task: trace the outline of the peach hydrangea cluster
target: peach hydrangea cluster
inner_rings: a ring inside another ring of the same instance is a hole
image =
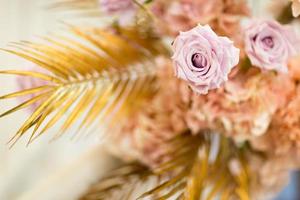
[[[256,199],[271,199],[288,182],[289,171],[300,166],[299,142],[300,131],[300,90],[297,81],[300,77],[292,78],[295,74],[276,74],[272,72],[262,73],[255,67],[246,71],[237,67],[230,73],[229,78],[224,87],[211,91],[206,95],[198,95],[189,88],[184,80],[172,79],[172,62],[168,59],[160,59],[158,63],[160,67],[159,80],[163,83],[159,94],[149,101],[143,110],[135,113],[123,122],[113,137],[115,144],[109,147],[118,147],[114,151],[126,158],[137,159],[149,166],[155,167],[166,160],[170,159],[170,155],[165,152],[169,144],[169,139],[188,130],[193,134],[200,134],[205,131],[223,134],[234,139],[238,145],[249,140],[253,149],[263,153],[267,156],[263,158],[252,155],[248,158],[250,167],[256,174],[258,178],[251,182],[251,190]],[[284,123],[292,118],[291,125]]]
[[[249,10],[247,6],[246,0],[209,0],[211,1],[203,0],[171,0],[167,1],[163,0],[155,0],[152,7],[153,14],[158,17],[158,30],[164,34],[167,34],[172,36],[177,35],[179,31],[186,31],[194,27],[198,24],[209,24],[217,32],[221,34],[232,35],[237,35],[239,28],[239,23],[241,19],[241,16],[245,16],[249,15]]]
[[[229,80],[225,83],[224,87],[211,91],[206,95],[199,95],[189,88],[184,80],[171,79],[172,71],[168,70],[172,67],[172,62],[168,60],[161,60],[161,74],[160,79],[164,83],[159,94],[152,99],[144,109],[143,112],[137,112],[130,119],[125,121],[120,134],[124,135],[124,131],[130,137],[136,138],[132,140],[140,148],[150,148],[152,141],[154,142],[153,148],[156,147],[155,143],[164,141],[176,134],[182,133],[186,130],[190,130],[192,134],[197,134],[203,131],[208,130],[224,134],[233,138],[238,142],[260,138],[268,133],[272,128],[274,122],[274,117],[280,115],[281,110],[285,110],[287,106],[291,104],[291,100],[296,100],[295,96],[297,89],[297,82],[288,74],[261,73],[258,69],[254,68],[247,71],[237,68],[233,70],[229,76]],[[148,153],[141,157],[147,157]],[[172,101],[167,100],[172,98]]]

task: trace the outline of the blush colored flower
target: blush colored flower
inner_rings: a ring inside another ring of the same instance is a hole
[[[267,70],[275,70],[279,72],[287,72],[288,70],[287,65],[289,58],[297,54],[297,49],[299,45],[299,41],[296,34],[290,27],[282,25],[275,21],[253,21],[245,30],[245,49],[248,56],[252,64],[262,69]]]
[[[289,62],[288,66],[289,68],[289,73],[292,78],[297,81],[300,81],[300,55],[298,56],[296,56],[290,59]]]
[[[129,23],[133,19],[136,12],[136,7],[133,1],[134,0],[99,0],[99,2],[101,10],[104,14],[111,15],[119,15],[119,19],[120,24],[124,24],[125,25]]]
[[[102,10],[105,14],[117,14],[126,12],[131,11],[134,9],[134,5],[132,0],[99,0],[100,5]]]
[[[185,12],[182,5],[178,2],[174,2],[168,5],[167,2],[163,2],[162,0],[159,1],[155,2],[153,7],[152,8],[153,13],[161,20],[159,24],[158,24],[160,32],[169,33],[173,36],[173,35],[177,35],[179,31],[183,31],[188,30],[195,25],[193,23],[186,15],[183,15]]]
[[[222,4],[222,0],[209,0],[211,1],[203,0],[196,0],[198,1],[192,0],[181,0],[181,3],[184,10],[187,16],[191,19],[196,19],[194,20],[199,22],[197,23],[206,23],[216,18],[219,13],[220,13],[222,8],[218,6],[216,6]]]
[[[300,0],[291,0],[292,2],[292,9],[293,15],[294,17],[298,17],[300,14]]]
[[[172,63],[171,59],[167,59],[163,57],[156,59],[156,66],[158,66],[157,81],[160,86],[160,92],[151,99],[148,106],[141,110],[141,112],[133,112],[128,118],[124,118],[124,121],[120,121],[119,125],[115,127],[115,134],[112,134],[111,140],[115,145],[108,145],[113,153],[127,160],[130,159],[138,159],[148,166],[155,167],[169,159],[169,154],[166,154],[166,149],[168,149],[170,139],[180,134],[184,133],[188,129],[185,118],[188,102],[184,102],[190,98],[188,94],[195,95],[192,91],[188,89],[184,83],[178,79],[173,79]],[[173,99],[173,101],[165,101],[168,99]]]
[[[249,15],[249,11],[246,0],[178,0],[154,0],[151,6],[151,9],[155,16],[160,20],[157,20],[156,24],[159,28],[159,33],[167,34],[173,36],[177,36],[180,31],[186,31],[192,28],[198,24],[209,24],[214,30],[223,35],[230,35],[230,37],[238,32],[241,16]]]
[[[296,153],[300,156],[300,125],[299,127],[300,121],[300,89],[299,85],[298,85],[288,100],[284,107],[280,108],[273,117],[272,123],[266,134],[261,137],[255,139],[251,141],[251,145],[257,150],[267,152],[271,152],[275,154],[283,156],[286,155],[290,155],[291,152]],[[290,156],[294,158],[296,156]]]
[[[27,76],[19,76],[16,78],[16,82],[18,90],[25,90],[33,88],[35,88],[49,84],[48,83],[48,82],[44,80]],[[44,70],[41,68],[34,65],[29,67],[28,66],[28,71],[40,72],[41,73],[47,74],[46,70]],[[38,94],[36,93],[34,94],[28,94],[30,95],[20,97],[18,100],[23,103],[23,102],[33,98]],[[39,106],[40,102],[38,101],[29,106],[29,110],[32,111],[33,111]]]
[[[239,61],[239,51],[228,38],[217,36],[208,25],[204,26],[199,25],[188,32],[181,32],[174,42],[173,46],[174,48],[173,62],[175,74],[177,77],[186,81],[197,94],[207,94],[209,90],[219,88],[228,79],[228,75],[231,70]]]

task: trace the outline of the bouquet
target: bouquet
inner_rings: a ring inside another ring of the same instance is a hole
[[[28,66],[29,71],[11,70],[1,70],[1,74],[16,75],[20,90],[0,97],[2,99],[16,98],[21,103],[0,115],[4,117],[19,110],[28,108],[29,116],[9,143],[12,148],[20,138],[29,133],[28,145],[59,123],[62,124],[60,131],[52,138],[56,139],[72,130],[76,135],[87,136],[98,130],[106,148],[123,162],[107,176],[89,187],[80,200],[121,199],[176,199],[181,200],[224,199],[271,199],[287,184],[289,171],[300,169],[300,36],[295,30],[300,12],[300,0],[273,1],[266,11],[274,14],[269,18],[258,18],[253,15],[248,1],[243,0],[61,0],[50,5],[52,9],[80,11],[80,14],[107,22],[100,26],[82,26],[66,24],[67,35],[53,35],[45,37],[37,42],[22,41],[5,50],[32,62],[32,66]]]

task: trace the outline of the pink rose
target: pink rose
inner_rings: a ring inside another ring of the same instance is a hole
[[[174,42],[174,54],[172,58],[174,63],[175,75],[180,78],[188,82],[188,83],[194,91],[200,94],[207,94],[209,90],[218,88],[228,79],[228,75],[231,70],[239,61],[239,51],[227,37],[219,37],[208,25],[204,26],[199,25],[188,32],[181,32]]]
[[[245,30],[245,50],[252,64],[262,69],[267,70],[275,70],[281,72],[288,72],[287,64],[289,58],[297,53],[297,49],[299,45],[299,41],[294,31],[290,27],[282,25],[275,21],[253,21]]]

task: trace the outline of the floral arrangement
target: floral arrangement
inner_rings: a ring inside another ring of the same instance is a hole
[[[31,71],[6,70],[0,73],[17,75],[20,91],[2,96],[1,100],[16,97],[22,103],[0,115],[3,117],[18,110],[29,107],[31,114],[9,143],[13,146],[22,137],[31,131],[28,144],[44,134],[57,123],[63,121],[62,129],[54,138],[61,136],[74,126],[79,134],[89,134],[93,126],[98,126],[105,136],[104,140],[108,149],[123,161],[122,165],[105,178],[91,186],[82,196],[81,200],[112,199],[244,199],[272,199],[287,183],[289,172],[300,168],[300,36],[293,25],[297,24],[300,11],[300,0],[287,1],[279,8],[274,5],[280,11],[271,19],[254,18],[246,0],[72,0],[66,1],[62,0],[52,5],[54,9],[58,8],[97,12],[98,18],[107,17],[112,20],[103,27],[79,27],[72,25],[66,25],[72,37],[58,36],[51,36],[39,42],[25,42],[15,43],[15,48],[5,50],[32,62]]]

